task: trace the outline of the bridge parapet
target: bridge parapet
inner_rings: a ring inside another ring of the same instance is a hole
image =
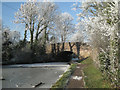
[[[78,46],[76,44],[77,42],[66,42],[64,43],[64,51],[71,51],[71,49],[70,49],[70,44],[71,44],[72,47],[72,52],[75,53],[77,55],[79,54],[79,57],[87,57],[90,56],[91,49],[90,46],[85,43],[80,43],[80,45],[78,49]],[[47,45],[47,49],[46,49],[47,51],[46,51],[47,53],[51,53],[52,52],[52,53],[59,53],[60,51],[62,51],[62,46],[63,44],[62,43],[52,43],[52,44],[49,44]],[[71,43],[69,44],[69,43]],[[73,46],[72,45],[73,45]]]

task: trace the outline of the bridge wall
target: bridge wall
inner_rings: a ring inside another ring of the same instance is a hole
[[[87,44],[82,44],[80,47],[80,52],[79,56],[86,57],[90,56],[91,52],[91,50],[90,46],[86,45]],[[51,53],[52,51],[52,45],[54,44],[48,44],[47,47],[46,51],[47,53]],[[64,51],[70,51],[70,47],[68,42],[67,42],[63,45],[66,45],[64,47]],[[75,54],[77,55],[77,48],[75,44],[72,49]],[[59,43],[59,48],[61,51],[62,47],[62,43]],[[56,53],[57,51],[57,44],[55,44],[56,48]],[[73,45],[75,43],[73,42],[70,44]]]

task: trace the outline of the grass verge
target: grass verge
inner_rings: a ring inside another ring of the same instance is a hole
[[[85,83],[85,87],[88,88],[112,88],[111,84],[109,84],[111,83],[103,79],[102,74],[99,70],[100,69],[96,68],[94,64],[92,59],[90,57],[88,58],[84,61],[81,63],[86,65],[84,69],[83,70],[85,76],[84,77]]]
[[[74,71],[77,65],[75,64],[71,64],[70,69],[69,67],[68,71],[66,71],[60,79],[54,84],[50,90],[55,90],[57,88],[65,88],[66,84],[67,86],[68,80],[69,78]]]

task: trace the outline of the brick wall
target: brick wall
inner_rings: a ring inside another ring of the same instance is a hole
[[[91,52],[91,50],[90,46],[82,44],[80,47],[80,56],[85,57],[83,58],[90,56]],[[46,51],[47,53],[51,53],[52,49],[52,44],[48,44],[47,47]],[[64,51],[70,51],[69,43],[67,41],[65,44]],[[74,53],[77,54],[77,49],[75,44],[73,47],[74,48],[72,48]],[[62,43],[59,43],[60,49],[59,47],[60,51],[62,47]],[[73,42],[70,44],[73,45],[75,43]],[[55,44],[56,46],[57,49],[57,44]]]

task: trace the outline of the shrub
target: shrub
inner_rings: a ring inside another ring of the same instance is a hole
[[[20,49],[16,51],[15,50],[15,55],[14,59],[13,59],[15,63],[32,63],[33,57],[30,55],[32,55],[32,51],[28,48],[25,47],[25,48]]]

